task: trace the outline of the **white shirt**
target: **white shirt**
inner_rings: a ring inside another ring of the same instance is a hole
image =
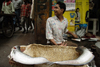
[[[4,6],[4,1],[2,5],[2,10],[4,13],[5,14],[13,14],[13,12],[15,12],[15,11],[12,1],[8,6],[6,1]]]
[[[46,42],[49,42],[50,39],[54,39],[54,41],[58,44],[60,44],[63,40],[64,42],[63,35],[63,34],[67,32],[68,30],[67,31],[68,22],[66,18],[64,18],[62,22],[55,16],[53,17],[51,17],[47,19],[46,26],[46,38],[48,41]]]
[[[33,19],[34,19],[34,0],[32,0],[31,10],[30,14],[30,18]]]
[[[17,1],[13,0],[12,1],[14,5],[15,10],[16,9],[20,9],[23,2],[23,0],[15,0]]]

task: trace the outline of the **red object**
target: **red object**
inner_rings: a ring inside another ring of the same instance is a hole
[[[92,38],[96,38],[96,36],[94,35],[90,36],[84,36],[81,38],[89,38],[87,39]]]
[[[10,1],[8,1],[7,4],[7,6],[12,2]],[[4,2],[4,7],[5,5],[5,0]]]
[[[15,46],[14,49],[16,49]]]
[[[29,4],[22,4],[21,9],[21,17],[24,16],[25,17],[29,17],[31,8],[31,5]]]

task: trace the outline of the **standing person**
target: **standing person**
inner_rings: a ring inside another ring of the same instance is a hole
[[[46,35],[47,43],[51,44],[64,46],[65,45],[65,46],[69,44],[65,44],[64,42],[66,40],[63,39],[63,35],[64,33],[68,33],[72,35],[74,36],[72,37],[78,38],[78,36],[74,34],[69,31],[68,32],[67,26],[68,28],[68,21],[67,20],[63,15],[66,9],[66,5],[65,4],[61,2],[57,2],[57,3],[54,8],[54,12],[55,16],[53,17],[48,18],[46,24]]]
[[[79,8],[77,8],[75,12],[75,23],[80,23],[80,17]]]
[[[27,3],[29,2],[27,0],[23,0],[24,2],[21,7],[21,22],[24,29],[23,33],[28,32],[29,23],[28,22],[28,17],[29,19],[30,13],[31,5]],[[25,25],[26,23],[27,30],[26,32]]]
[[[1,9],[1,13],[4,13],[4,14],[15,14],[15,9],[14,9],[13,3],[11,2],[11,0],[6,0],[2,3],[2,9]],[[11,15],[8,16],[4,16],[4,19],[3,19],[6,22],[10,21],[10,22],[12,21],[13,22],[13,17]],[[11,20],[11,21],[10,20]]]
[[[35,26],[34,17],[34,0],[32,0],[32,2],[30,14],[30,18],[32,23],[33,23],[34,27],[35,30]]]
[[[21,30],[22,29],[20,23],[20,16],[21,6],[23,2],[22,0],[12,0],[12,1],[14,5],[16,17],[14,19],[14,24],[15,26],[18,22],[19,30]],[[16,24],[16,20],[17,18],[17,22]]]
[[[32,5],[32,0],[29,0],[29,5],[30,3],[31,7],[29,11],[29,25],[30,29],[34,28],[32,26],[32,19],[30,17],[31,9],[33,8]]]

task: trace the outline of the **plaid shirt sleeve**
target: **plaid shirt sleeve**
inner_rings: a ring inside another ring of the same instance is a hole
[[[27,16],[26,15],[27,11],[26,13],[27,9],[26,5],[22,4],[21,9],[21,17],[23,16]]]

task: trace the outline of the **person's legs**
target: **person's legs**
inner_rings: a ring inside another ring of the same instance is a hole
[[[34,28],[32,26],[32,22],[30,18],[29,19],[29,25],[30,29]]]
[[[16,24],[16,20],[17,12],[15,11],[16,16],[13,18],[14,30],[15,32]]]
[[[29,19],[31,18],[27,17],[26,18],[26,23],[27,32],[28,34],[29,23]]]
[[[13,23],[15,26],[16,20],[16,15],[13,19]]]
[[[26,29],[25,31],[25,17],[21,17],[21,21],[23,29],[24,29],[22,33],[25,33]]]
[[[34,26],[35,29],[35,22],[33,18],[32,22]]]
[[[21,30],[20,19],[20,9],[16,10],[16,17],[19,28],[19,30]]]
[[[34,27],[33,33],[35,29],[35,23],[34,19],[31,21]]]

